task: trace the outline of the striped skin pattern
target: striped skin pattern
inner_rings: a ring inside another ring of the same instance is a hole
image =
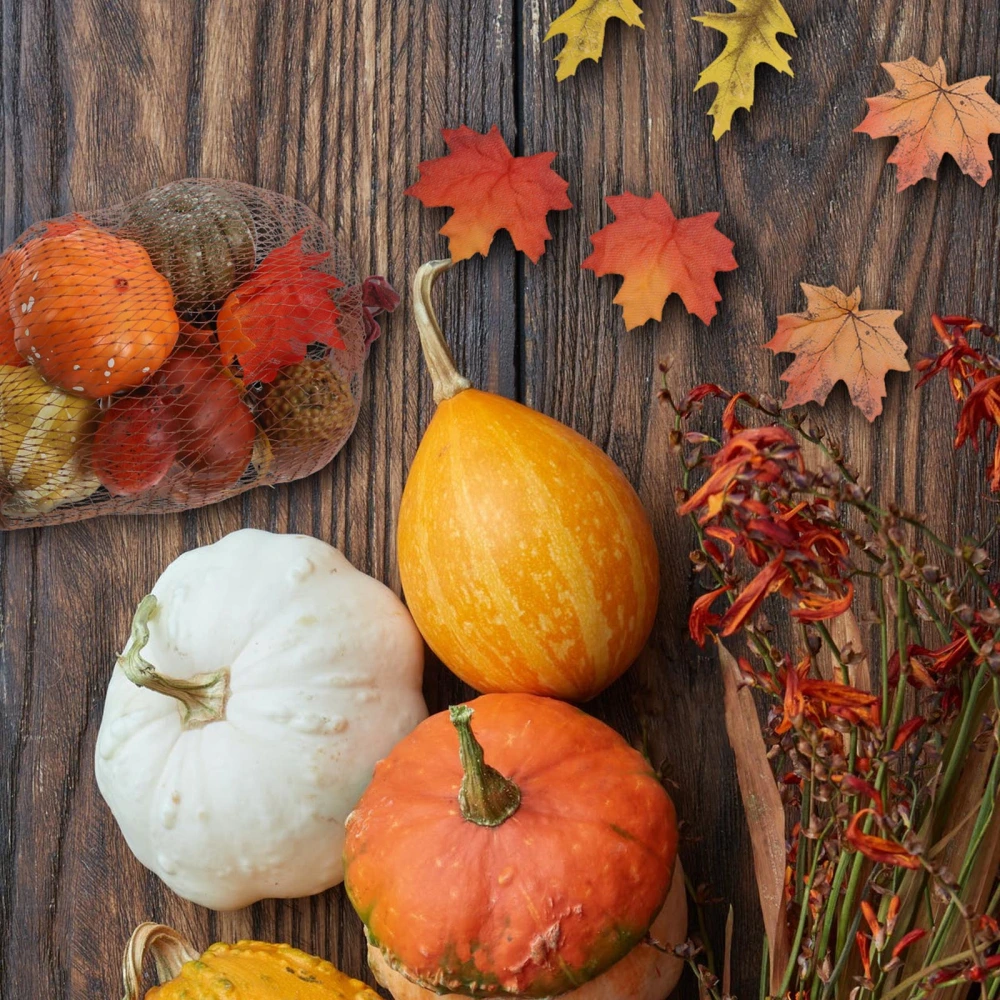
[[[520,691],[581,701],[593,697],[623,673],[639,654],[651,630],[658,600],[659,566],[650,522],[636,494],[612,460],[591,442],[555,420],[499,395],[468,389],[440,403],[420,445],[405,486],[399,515],[398,556],[402,584],[410,611],[432,650],[450,669],[480,692]]]
[[[413,982],[438,992],[480,996],[552,997],[578,987],[606,972],[641,943],[665,903],[676,860],[677,830],[673,802],[644,758],[608,726],[563,702],[522,694],[491,694],[470,701],[472,733],[482,746],[485,762],[519,786],[519,809],[495,828],[482,827],[463,818],[457,797],[462,778],[458,737],[446,711],[425,720],[376,766],[373,781],[346,822],[345,886],[350,899],[385,960]]]
[[[10,498],[3,498],[3,513],[29,510],[43,513],[62,503],[71,503],[89,497],[100,485],[89,468],[85,443],[98,413],[95,403],[81,397],[68,394],[44,381],[35,368],[1,365],[0,370],[0,477],[10,489]]]

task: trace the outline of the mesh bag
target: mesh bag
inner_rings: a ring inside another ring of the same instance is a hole
[[[27,230],[0,256],[0,516],[6,529],[70,521],[103,514],[177,511],[216,502],[258,485],[287,482],[310,474],[328,463],[349,437],[357,420],[364,360],[379,330],[374,316],[395,307],[399,299],[383,278],[359,282],[350,262],[317,214],[293,199],[236,182],[188,179],[154,189],[126,204],[38,223]]]

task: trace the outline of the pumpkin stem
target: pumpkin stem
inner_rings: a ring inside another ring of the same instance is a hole
[[[125,993],[124,1000],[142,1000],[142,970],[145,957],[150,954],[155,960],[158,982],[164,984],[177,977],[186,962],[197,960],[199,956],[190,943],[178,932],[168,927],[152,923],[143,923],[134,931],[125,951],[122,964],[122,970]]]
[[[464,774],[459,793],[459,804],[464,819],[484,827],[495,827],[500,825],[516,812],[520,805],[521,795],[518,786],[495,769],[485,764],[483,748],[472,733],[471,724],[473,711],[468,705],[457,705],[449,708],[450,718],[458,733],[460,758]]]
[[[433,385],[433,396],[435,403],[440,403],[469,388],[472,384],[458,372],[454,359],[447,345],[432,303],[432,290],[439,276],[454,265],[451,259],[428,262],[421,266],[416,273],[413,281],[413,310],[420,337],[424,357]]]
[[[198,675],[187,680],[169,678],[160,674],[141,654],[150,639],[149,623],[158,614],[159,604],[155,596],[151,594],[143,598],[136,611],[133,621],[130,644],[126,652],[118,659],[117,664],[134,684],[176,699],[184,705],[183,724],[186,728],[196,728],[224,718],[229,691],[229,671],[225,668],[213,673]]]

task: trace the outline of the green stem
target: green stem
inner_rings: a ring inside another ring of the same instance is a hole
[[[852,953],[854,945],[854,937],[859,926],[862,914],[858,907],[847,933],[847,938],[850,942],[850,946],[840,950],[829,981],[824,985],[821,1000],[827,1000],[831,997]]]
[[[704,911],[695,888],[686,872],[684,877],[686,892],[694,907],[697,918],[700,937],[700,944],[705,957],[705,965],[711,974],[716,975],[715,955],[711,944],[711,940],[706,927]]]
[[[960,894],[964,891],[978,859],[980,849],[993,819],[998,793],[1000,789],[1000,752],[995,752],[973,830],[957,879]],[[953,897],[939,921],[935,924],[933,938],[925,954],[927,960],[932,960],[937,956],[944,945],[956,917],[959,913],[961,900]],[[994,743],[997,739],[997,720],[994,724]]]
[[[855,898],[861,878],[865,858],[860,852],[856,852],[853,857],[848,885],[841,908],[838,923],[837,948],[838,955],[847,943],[847,936],[851,915],[856,910]],[[866,820],[866,833],[871,821],[870,815]]]
[[[156,597],[151,594],[143,598],[135,612],[129,646],[117,662],[119,668],[136,685],[175,699],[183,706],[182,724],[187,728],[195,728],[224,719],[229,690],[229,669],[225,668],[209,674],[203,674],[184,680],[167,677],[159,673],[142,655],[150,639],[150,622],[154,620],[160,607]]]
[[[974,725],[981,717],[983,709],[980,699],[981,692],[988,678],[988,664],[984,662],[980,667],[973,682],[971,691],[964,703],[957,736],[935,798],[935,811],[939,819],[938,827],[947,819],[953,787],[963,766],[966,762],[968,749],[974,735]],[[934,840],[940,835],[940,828],[934,830]]]
[[[460,758],[464,774],[459,793],[459,802],[462,815],[465,820],[486,827],[497,827],[513,815],[520,806],[521,799],[520,790],[516,784],[485,763],[483,749],[472,733],[471,722],[473,711],[468,705],[450,706],[450,718],[458,733]]]
[[[839,898],[840,891],[852,856],[845,851],[839,857],[832,882],[827,905],[824,910],[815,952],[817,964],[822,963],[825,958],[836,909],[836,902]],[[815,998],[818,992],[819,979],[814,982],[812,994]]]
[[[820,856],[822,852],[818,849],[814,855],[810,871],[809,881],[804,894],[798,923],[780,988],[777,997],[785,997],[788,993],[797,964],[797,958],[800,950],[806,922],[809,912],[809,894],[813,886]],[[831,822],[824,830],[820,838],[820,843],[824,842],[832,826]]]
[[[943,968],[966,961],[974,956],[971,949],[957,954],[952,955],[925,966],[920,970],[899,984],[883,996],[881,1000],[890,1000],[919,985],[930,973]]]

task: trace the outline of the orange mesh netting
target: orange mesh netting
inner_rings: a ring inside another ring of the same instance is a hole
[[[296,200],[236,182],[188,179],[152,190],[124,205],[42,222],[26,230],[0,257],[0,511],[3,527],[22,527],[76,520],[101,514],[176,511],[216,502],[258,485],[287,482],[310,474],[328,463],[348,439],[357,419],[364,361],[379,329],[374,317],[399,303],[396,294],[381,277],[359,282],[349,261],[319,217]]]

